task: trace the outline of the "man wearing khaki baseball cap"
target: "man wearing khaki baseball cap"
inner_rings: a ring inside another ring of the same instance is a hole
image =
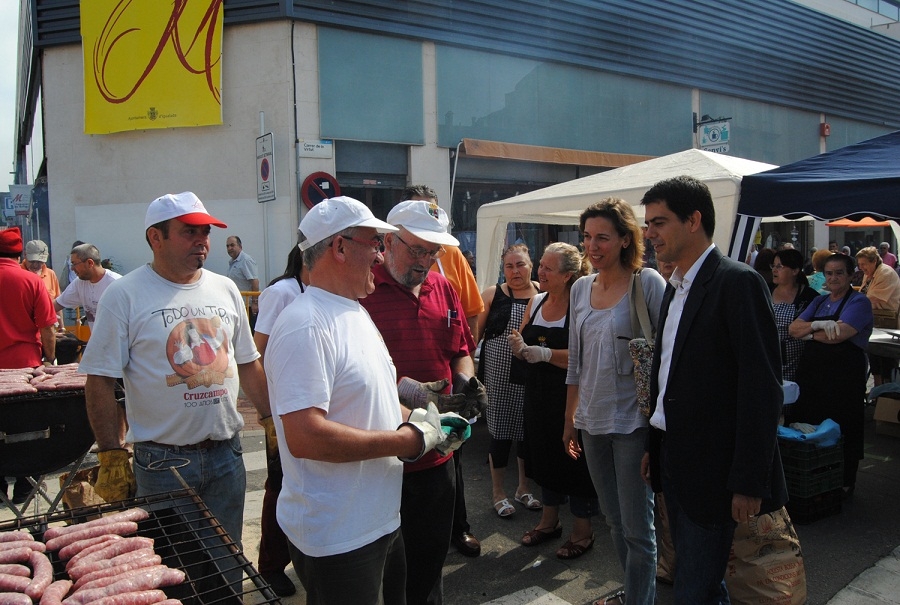
[[[263,417],[270,416],[265,378],[253,340],[242,298],[233,281],[203,268],[209,252],[211,226],[226,228],[225,223],[209,214],[198,197],[190,192],[160,196],[149,205],[145,219],[145,237],[152,251],[152,261],[110,284],[99,302],[91,340],[83,355],[79,371],[88,374],[86,387],[87,413],[99,447],[100,474],[95,491],[109,501],[129,498],[136,482],[136,496],[177,490],[182,487],[173,474],[150,470],[154,461],[177,457],[191,462],[179,469],[181,476],[194,488],[231,537],[241,541],[246,476],[239,436],[244,423],[236,404],[241,387]],[[118,378],[124,379],[127,434],[123,432],[114,387]],[[133,475],[126,444],[133,443],[135,464]]]

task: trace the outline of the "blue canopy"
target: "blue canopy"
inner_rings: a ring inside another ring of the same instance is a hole
[[[753,217],[808,215],[825,221],[848,217],[856,221],[865,216],[880,219],[900,219],[900,131],[888,134],[763,172],[743,176],[737,214]]]

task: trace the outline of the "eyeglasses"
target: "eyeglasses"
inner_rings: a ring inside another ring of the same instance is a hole
[[[83,264],[87,262],[87,260],[79,260],[81,261],[74,262],[70,262],[70,266],[73,267]]]
[[[380,234],[375,236],[370,240],[360,239],[348,236],[340,236],[347,240],[352,241],[361,245],[369,246],[373,248],[375,252],[384,252],[384,237]]]
[[[835,270],[833,271],[825,271],[823,272],[826,277],[838,276],[842,276],[847,275],[847,271],[843,270]]]
[[[413,247],[406,243],[400,236],[395,234],[396,239],[405,245],[413,259],[423,259],[427,257],[434,259],[440,258],[444,255],[445,251],[443,247],[440,247],[436,250],[428,250],[422,247],[418,246]]]
[[[771,270],[780,270],[786,268],[784,265],[777,265],[773,264],[769,266]]]

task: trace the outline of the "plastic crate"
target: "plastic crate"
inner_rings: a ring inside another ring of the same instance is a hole
[[[826,517],[841,513],[843,490],[839,488],[837,489],[810,497],[796,497],[792,495],[785,506],[794,524],[809,524]]]
[[[829,492],[842,487],[843,483],[843,464],[840,462],[829,466],[806,471],[796,472],[785,468],[785,480],[790,498],[801,497],[806,498]]]
[[[786,472],[803,473],[843,463],[843,456],[842,441],[832,447],[823,447],[815,443],[783,439],[778,438],[778,443],[783,466]]]

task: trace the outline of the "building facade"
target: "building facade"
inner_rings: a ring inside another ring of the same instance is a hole
[[[223,273],[227,267],[224,239],[235,233],[260,264],[262,282],[280,274],[305,208],[302,183],[313,172],[334,175],[343,193],[361,199],[383,218],[407,183],[426,183],[436,190],[465,248],[473,249],[476,213],[481,204],[618,166],[699,146],[704,121],[726,117],[730,128],[727,154],[780,165],[900,128],[900,41],[788,0],[539,0],[535,1],[461,0],[382,2],[371,0],[223,0],[222,125],[84,135],[83,65],[78,0],[23,0],[17,146],[21,157],[34,136],[42,136],[52,259],[60,267],[74,239],[94,242],[127,272],[150,257],[143,241],[143,213],[149,201],[166,192],[195,191],[213,213],[230,224],[227,232],[214,234],[209,268]],[[275,200],[257,204],[256,137],[274,133]],[[546,230],[510,234],[535,245],[557,235]],[[32,132],[37,111],[43,119],[43,133]],[[304,153],[311,144],[324,151]]]

